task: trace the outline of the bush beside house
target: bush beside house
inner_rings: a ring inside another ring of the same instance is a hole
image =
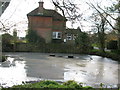
[[[6,33],[2,35],[2,51],[12,51],[13,47],[12,43],[13,37],[13,36],[7,33]]]

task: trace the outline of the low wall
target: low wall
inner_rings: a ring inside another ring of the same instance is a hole
[[[21,52],[37,52],[50,53],[50,52],[53,53],[80,53],[79,49],[76,47],[75,46],[75,45],[60,44],[56,43],[58,44],[27,44],[29,43],[25,44],[26,43],[22,44],[17,44],[16,46],[16,50],[14,51]]]

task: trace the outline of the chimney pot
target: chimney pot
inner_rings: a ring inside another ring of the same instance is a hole
[[[44,2],[42,1],[38,2],[39,4],[39,9],[38,14],[43,14],[43,11],[44,7],[43,6]]]

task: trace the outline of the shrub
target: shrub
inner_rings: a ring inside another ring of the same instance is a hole
[[[53,84],[54,85],[58,85],[58,83],[54,81],[46,80],[48,81],[41,81],[41,84],[48,85]]]
[[[119,54],[120,56],[120,50],[112,50],[110,51],[116,54]]]
[[[117,42],[118,41],[111,41],[107,43],[107,48],[110,49],[118,49]]]
[[[39,34],[38,36],[37,31],[29,29],[28,32],[27,36],[26,34],[26,39],[31,43],[45,43],[44,37],[43,39]]]
[[[80,51],[84,53],[88,52],[90,48],[90,42],[88,34],[84,32],[79,32],[77,38],[76,36],[75,42]]]
[[[81,85],[77,84],[78,83],[72,80],[65,82],[62,84],[60,84],[54,81],[50,81],[48,80],[46,81],[42,81],[35,83],[29,84],[19,85],[11,87],[13,88],[48,88],[46,89],[51,88],[71,88],[76,90],[77,88],[79,90],[81,88],[92,88],[88,86],[86,87],[82,87]]]
[[[2,56],[2,62],[6,61],[7,57],[3,55]]]
[[[8,51],[12,51],[13,49],[13,45],[11,43],[13,39],[13,36],[9,35],[11,34],[6,33],[2,35],[2,50],[3,52]]]
[[[70,80],[62,84],[70,88],[81,88],[81,86],[77,84],[78,83],[72,80]]]

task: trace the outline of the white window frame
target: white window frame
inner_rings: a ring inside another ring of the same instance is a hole
[[[78,35],[73,35],[73,40],[75,40],[77,36]]]
[[[52,38],[55,39],[61,39],[62,37],[62,32],[53,32],[52,34]]]
[[[67,34],[67,40],[72,40],[72,34]]]

